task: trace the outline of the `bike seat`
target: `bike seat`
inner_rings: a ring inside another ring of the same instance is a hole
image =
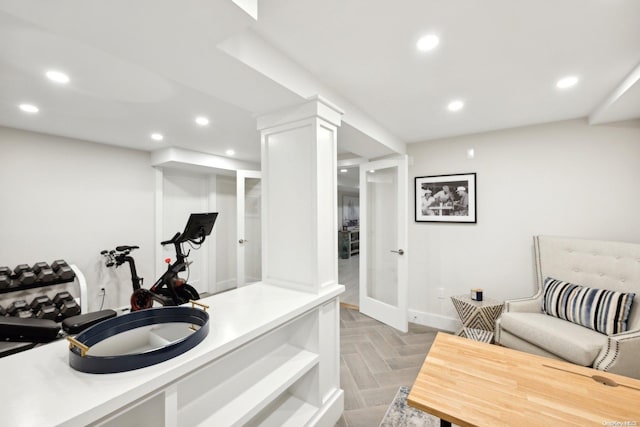
[[[137,249],[140,247],[138,246],[128,246],[124,245],[126,246],[118,246],[114,249],[119,252],[123,252],[129,250]]]

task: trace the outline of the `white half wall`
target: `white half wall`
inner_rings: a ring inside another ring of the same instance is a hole
[[[409,305],[410,321],[438,317],[440,325],[450,324],[457,316],[449,296],[468,293],[472,287],[482,287],[486,297],[503,300],[533,295],[535,283],[532,236],[540,234],[619,241],[640,242],[638,186],[640,182],[640,120],[590,126],[583,119],[567,121],[413,144],[408,145],[408,152],[413,161],[409,169],[410,189],[409,250]],[[413,217],[415,176],[477,172],[477,224],[416,223]],[[467,149],[475,149],[475,158],[467,159]],[[438,299],[438,288],[443,288],[444,298]]]
[[[90,311],[100,308],[101,297],[96,296],[101,286],[106,288],[105,308],[128,305],[132,289],[128,266],[107,269],[100,254],[102,249],[112,249],[118,245],[137,245],[141,248],[134,252],[139,275],[152,282],[154,278],[154,170],[150,167],[149,153],[66,138],[0,127],[0,181],[3,195],[0,204],[0,264],[13,268],[22,262],[31,265],[40,261],[51,262],[60,257],[78,266],[86,276],[89,296],[88,303]],[[14,294],[0,294],[2,304]]]

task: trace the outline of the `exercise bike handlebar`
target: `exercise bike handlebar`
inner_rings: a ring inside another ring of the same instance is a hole
[[[180,231],[179,233],[178,231],[170,240],[164,241],[161,242],[161,245],[164,246],[168,244],[174,244],[181,235]]]
[[[118,246],[113,250],[104,250],[100,252],[106,259],[105,262],[106,267],[118,267],[126,262],[129,264],[131,275],[132,284],[134,290],[140,289],[144,279],[138,276],[135,264],[135,260],[130,256],[130,252],[135,249],[139,249],[139,246],[121,245],[123,246]]]

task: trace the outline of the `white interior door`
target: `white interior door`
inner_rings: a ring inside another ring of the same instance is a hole
[[[209,194],[207,177],[203,175],[193,175],[168,172],[163,175],[163,215],[161,240],[170,240],[175,233],[183,231],[191,213],[199,213],[208,212],[208,204]],[[181,277],[188,278],[188,283],[196,289],[199,293],[208,292],[209,274],[209,242],[205,242],[199,249],[195,250],[185,244],[184,249],[185,253],[190,250],[188,260],[192,262],[187,271],[180,273]],[[163,258],[170,258],[172,263],[176,260],[175,249],[173,245],[163,246]],[[155,280],[145,282],[147,287],[151,286]]]
[[[396,159],[388,159],[367,163],[360,165],[360,292],[359,303],[361,312],[406,333],[408,327],[407,318],[408,286],[407,231],[408,227],[407,210],[407,156]]]
[[[237,194],[237,286],[241,287],[261,280],[262,276],[261,264],[262,260],[261,252],[262,248],[261,241],[261,173],[257,171],[250,171],[238,170],[236,182]]]

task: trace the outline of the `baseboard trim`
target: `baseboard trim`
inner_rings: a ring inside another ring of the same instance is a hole
[[[340,302],[340,306],[349,309],[359,311],[359,306],[351,304],[344,302]]]
[[[453,318],[436,314],[415,310],[409,309],[408,314],[409,322],[418,324],[450,332],[454,332],[460,328],[461,324],[460,320]]]
[[[311,420],[305,425],[320,427],[334,427],[339,420],[344,410],[344,391],[341,389],[337,389],[325,402],[319,409]]]
[[[235,278],[230,278],[232,279],[228,279],[220,281],[215,284],[215,289],[213,290],[209,290],[209,293],[213,295],[213,294],[217,294],[225,291],[235,289],[237,286],[237,282]]]

